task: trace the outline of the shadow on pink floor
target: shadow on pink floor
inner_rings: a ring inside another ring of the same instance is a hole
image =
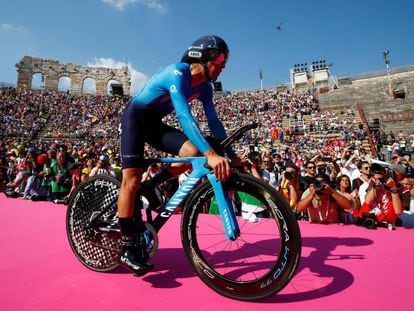
[[[301,262],[296,275],[282,292],[261,302],[241,302],[222,297],[210,289],[195,276],[182,250],[179,232],[179,216],[174,216],[161,232],[159,249],[152,261],[155,265],[155,270],[141,278],[134,277],[124,269],[120,268],[111,273],[100,273],[88,270],[73,255],[66,238],[65,219],[66,206],[45,202],[32,202],[20,199],[9,199],[0,193],[0,277],[3,281],[0,290],[0,306],[2,310],[146,310],[150,307],[165,310],[228,310],[235,308],[239,310],[319,310],[323,309],[340,310],[358,309],[371,310],[386,309],[391,310],[400,309],[404,310],[411,301],[414,272],[411,261],[414,231],[402,228],[392,231],[386,229],[370,230],[354,226],[326,225],[314,225],[304,222],[300,223],[303,245]]]

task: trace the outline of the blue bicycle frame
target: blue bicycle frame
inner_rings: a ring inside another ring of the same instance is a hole
[[[166,222],[174,212],[184,201],[200,180],[203,177],[207,177],[213,188],[225,232],[228,239],[235,240],[240,232],[232,204],[231,200],[228,196],[227,192],[224,191],[221,183],[213,173],[210,168],[207,168],[207,162],[205,157],[184,157],[180,158],[162,158],[154,159],[153,163],[176,163],[183,162],[192,164],[192,171],[183,184],[178,189],[168,201],[155,218],[152,224],[157,232]]]

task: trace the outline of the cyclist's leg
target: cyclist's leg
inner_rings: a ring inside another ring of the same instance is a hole
[[[159,150],[182,157],[194,156],[199,155],[197,148],[190,142],[185,134],[179,130],[161,122],[157,127],[152,129],[151,133],[151,137],[148,138],[148,143]],[[149,187],[162,183],[174,177],[176,177],[187,170],[191,166],[187,163],[173,163],[162,170],[154,176],[148,184]]]
[[[118,214],[121,233],[121,252],[120,261],[137,275],[142,275],[151,270],[154,266],[147,262],[145,239],[142,234],[145,229],[145,226],[139,214],[134,219],[134,206],[136,194],[139,189],[143,172],[143,159],[146,129],[146,120],[147,116],[141,111],[133,109],[133,105],[128,105],[121,119],[120,129],[121,139],[121,157],[123,170],[122,173],[123,176],[118,201]]]

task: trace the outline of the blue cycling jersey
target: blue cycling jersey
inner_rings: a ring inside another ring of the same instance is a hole
[[[226,138],[225,130],[217,115],[213,101],[213,92],[211,83],[207,81],[195,87],[191,87],[191,78],[190,65],[186,63],[175,63],[160,71],[147,82],[140,92],[131,99],[130,105],[133,105],[133,109],[144,109],[158,114],[162,117],[170,113],[175,110],[178,119],[184,132],[192,143],[203,153],[211,148],[203,136],[191,113],[189,104],[192,100],[197,99],[201,101],[203,106],[210,130],[215,138],[220,139]]]

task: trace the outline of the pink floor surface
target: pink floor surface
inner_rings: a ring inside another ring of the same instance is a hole
[[[313,225],[300,221],[303,243],[302,258],[297,274],[286,288],[278,294],[261,302],[241,302],[222,297],[211,290],[195,276],[182,250],[179,232],[179,217],[174,215],[161,231],[159,250],[152,260],[156,269],[142,278],[136,278],[123,269],[110,273],[93,272],[81,265],[72,252],[66,238],[65,222],[66,206],[45,202],[33,202],[20,199],[9,199],[0,193],[0,310],[14,311],[35,310],[184,310],[341,310],[410,310],[414,282],[414,267],[413,262],[414,230],[400,228],[392,232],[386,229],[370,230],[354,226],[326,225]]]

